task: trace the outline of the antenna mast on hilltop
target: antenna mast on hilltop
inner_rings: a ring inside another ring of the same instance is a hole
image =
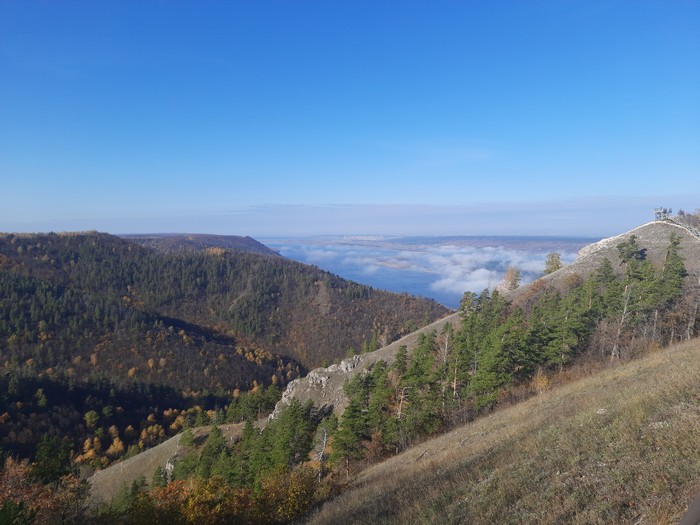
[[[687,223],[680,217],[676,217],[675,219],[671,217],[672,211],[670,208],[668,209],[662,207],[660,208],[654,208],[655,220],[660,221],[667,221],[686,229],[688,231],[693,235],[700,238],[700,231],[691,225]]]
[[[661,207],[659,208],[655,208],[654,211],[655,216],[655,220],[660,221],[669,220],[672,213],[672,209],[669,208],[669,209]]]

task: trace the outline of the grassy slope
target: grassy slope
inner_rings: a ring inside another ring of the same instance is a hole
[[[549,391],[422,444],[360,473],[345,493],[327,503],[310,518],[309,523],[539,523],[631,523],[676,523],[700,485],[700,340],[696,339]]]
[[[96,472],[92,477],[88,478],[90,489],[88,493],[88,505],[94,507],[104,504],[108,505],[122,491],[129,488],[136,481],[143,477],[150,484],[157,467],[164,468],[169,461],[180,459],[189,450],[180,446],[182,432],[158,445],[142,452],[133,457],[114,464],[107,468]],[[228,423],[219,426],[224,436],[233,441],[241,438],[245,423]],[[207,439],[212,427],[206,426],[193,429],[194,442],[201,447]],[[266,422],[266,418],[256,421],[256,427],[261,428]]]

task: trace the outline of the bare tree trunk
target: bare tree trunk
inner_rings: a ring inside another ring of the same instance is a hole
[[[444,344],[440,353],[441,354],[442,364],[446,366],[449,355],[449,330],[445,332]]]
[[[456,363],[455,363],[453,379],[452,384],[453,396],[454,400],[457,396],[457,375],[458,367]]]
[[[692,316],[690,316],[686,331],[686,339],[690,339],[694,330],[695,323],[697,318],[698,307],[698,303],[696,302],[693,309],[693,313]]]
[[[318,483],[321,483],[322,477],[324,472],[324,468],[325,452],[328,441],[328,436],[327,429],[324,427],[322,431],[320,450],[317,455],[319,463],[318,479]]]
[[[616,336],[611,354],[611,360],[620,358],[619,345],[620,339],[622,332],[623,327],[627,319],[628,313],[629,302],[631,294],[631,287],[629,284],[625,286],[624,295],[624,301],[623,310],[621,316],[620,321],[618,325]]]
[[[675,338],[675,320],[672,324],[672,328],[670,337],[669,341],[669,345],[673,344],[673,342]]]
[[[449,335],[450,333],[448,329],[445,333],[445,338],[443,348],[441,354],[442,361],[442,365],[445,370],[445,375],[442,382],[442,389],[441,393],[442,403],[442,414],[444,415],[446,412],[446,402],[445,395],[449,373],[448,359],[449,357]]]
[[[411,388],[409,387],[403,387],[401,390],[399,400],[399,405],[398,410],[397,419],[400,420],[402,415],[402,408],[405,397],[405,393],[408,388]]]

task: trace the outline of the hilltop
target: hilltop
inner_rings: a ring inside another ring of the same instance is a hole
[[[246,236],[201,234],[145,234],[121,235],[120,237],[138,244],[164,252],[172,252],[206,250],[212,248],[219,248],[248,253],[255,253],[274,256],[279,254],[251,237]]]
[[[669,236],[673,233],[680,237],[681,252],[683,256],[686,269],[691,276],[700,277],[700,239],[695,228],[686,226],[666,220],[664,221],[653,221],[616,236],[606,238],[582,248],[573,262],[558,271],[542,277],[542,282],[553,285],[560,289],[565,289],[572,278],[576,276],[584,278],[594,272],[606,258],[611,261],[614,272],[621,276],[624,272],[623,262],[620,257],[619,244],[629,241],[631,237],[635,237],[639,245],[644,248],[644,257],[656,267],[662,267],[667,253]],[[532,286],[523,286],[514,294],[515,298],[527,293]]]

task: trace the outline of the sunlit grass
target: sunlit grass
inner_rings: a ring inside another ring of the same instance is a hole
[[[557,388],[417,446],[361,473],[345,493],[329,502],[310,519],[312,523],[491,523],[583,524],[608,523],[660,524],[677,522],[700,485],[700,341],[692,341]]]

